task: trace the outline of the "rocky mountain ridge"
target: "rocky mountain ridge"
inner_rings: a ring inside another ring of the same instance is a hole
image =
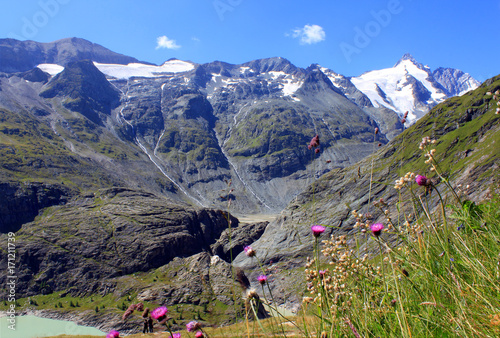
[[[2,56],[11,53],[34,53],[38,68],[22,73],[6,72],[0,80],[0,106],[16,114],[27,114],[52,130],[74,155],[102,163],[114,168],[111,174],[124,185],[130,184],[127,178],[138,174],[128,172],[126,162],[132,158],[148,168],[148,174],[161,183],[139,183],[138,187],[205,207],[223,207],[227,201],[224,192],[231,181],[234,211],[241,213],[276,213],[308,185],[308,173],[314,170],[318,176],[334,168],[350,165],[370,154],[378,143],[384,144],[403,130],[399,114],[385,106],[374,104],[370,98],[357,88],[353,80],[315,64],[303,70],[284,58],[261,59],[238,65],[216,62],[201,65],[173,59],[160,66],[141,63],[134,59],[128,59],[84,40],[72,38],[46,44],[2,40]],[[305,147],[311,135],[322,134],[322,148],[319,154],[311,154]],[[375,139],[372,130],[377,127],[382,131]],[[84,57],[93,61],[74,61]]]
[[[125,64],[139,62],[137,59],[113,52],[104,47],[86,40],[78,38],[67,38],[48,43],[41,43],[29,40],[25,41],[21,41],[13,39],[0,39],[0,72],[4,72],[8,73],[29,71],[34,68],[39,64],[50,63],[66,66],[68,63],[87,59],[102,63]]]

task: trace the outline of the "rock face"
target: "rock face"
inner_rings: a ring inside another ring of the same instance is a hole
[[[57,96],[63,99],[63,106],[68,109],[80,113],[94,123],[99,125],[103,125],[102,117],[98,116],[101,114],[110,115],[112,108],[116,107],[119,101],[119,91],[109,83],[106,78],[94,65],[90,60],[69,63],[62,72],[56,75],[40,92],[40,96],[50,99]]]
[[[224,230],[219,239],[211,247],[213,253],[225,261],[229,263],[240,253],[244,251],[244,248],[260,238],[269,222],[260,222],[255,224],[250,223],[240,224],[238,227]]]
[[[127,99],[119,108],[119,122],[126,127],[131,139],[141,144],[141,148],[152,156],[157,165],[198,204],[222,207],[224,200],[222,190],[226,188],[224,181],[231,181],[235,199],[234,208],[240,212],[276,212],[282,208],[283,202],[295,196],[305,185],[304,174],[313,167],[323,173],[333,166],[342,166],[360,159],[372,151],[366,144],[373,141],[372,133],[377,124],[369,115],[350,100],[318,69],[307,71],[296,67],[283,58],[271,58],[239,65],[231,65],[218,62],[198,66],[189,73],[174,73],[164,78],[144,78],[124,81],[107,78],[127,95]],[[322,134],[322,152],[316,156],[305,147],[316,133]],[[380,136],[380,142],[387,142],[386,136]],[[330,166],[324,164],[330,159]]]
[[[26,183],[20,186],[16,184],[0,183],[0,233],[15,232],[19,230],[23,224],[33,221],[40,211],[48,207],[61,204],[64,204],[76,193],[65,186],[36,183]]]
[[[457,69],[439,67],[433,72],[433,76],[440,85],[445,89],[448,96],[460,96],[469,91],[477,87],[481,84],[476,80],[469,74]]]
[[[17,255],[20,269],[18,275],[19,297],[32,295],[71,288],[71,292],[82,295],[96,293],[107,279],[140,271],[145,271],[165,265],[176,257],[187,257],[203,251],[210,252],[210,247],[227,227],[227,220],[221,212],[207,209],[195,209],[180,205],[149,193],[122,188],[115,188],[100,191],[95,194],[75,199],[65,205],[54,207],[35,221],[24,225],[16,234]],[[6,267],[7,257],[3,256],[0,265]],[[231,222],[237,225],[238,221],[232,217]]]

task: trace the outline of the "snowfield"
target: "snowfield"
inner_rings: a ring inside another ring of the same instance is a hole
[[[178,60],[169,60],[160,66],[143,64],[141,63],[131,63],[127,65],[113,64],[106,64],[94,62],[94,64],[101,72],[110,77],[121,79],[128,79],[132,77],[157,77],[175,73],[187,72],[193,70],[195,66],[189,62]],[[61,72],[65,68],[55,64],[39,64],[37,67],[53,76]]]

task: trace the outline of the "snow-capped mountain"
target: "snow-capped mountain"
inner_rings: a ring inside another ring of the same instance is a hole
[[[469,74],[457,69],[449,68],[445,68],[439,67],[438,69],[434,70],[432,74],[434,78],[445,90],[448,96],[460,96],[473,89],[477,88],[480,84],[480,82],[476,80]]]
[[[478,87],[479,83],[469,75],[459,70],[447,68],[441,68],[433,72],[430,68],[419,63],[409,54],[405,54],[392,68],[371,71],[365,73],[360,76],[351,78],[351,82],[362,92],[367,96],[375,107],[383,106],[395,111],[401,115],[408,111],[407,124],[411,124],[427,113],[431,108],[449,97],[462,94]]]

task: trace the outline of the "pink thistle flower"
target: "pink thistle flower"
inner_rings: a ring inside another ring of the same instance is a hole
[[[106,338],[119,338],[120,333],[118,331],[114,330],[110,331],[106,336]]]
[[[384,228],[384,225],[381,223],[376,223],[370,226],[370,230],[372,231],[373,235],[377,237],[380,236],[381,233]]]
[[[168,311],[167,307],[163,306],[157,308],[151,312],[151,317],[158,320],[159,321],[163,319],[165,319],[164,318],[168,312]]]
[[[259,275],[257,278],[258,282],[262,285],[264,285],[265,284],[267,280],[267,276],[263,275]]]
[[[313,225],[311,228],[312,234],[313,232],[314,237],[318,237],[325,231],[325,227],[320,225]]]
[[[129,309],[131,308],[127,309],[123,315],[122,316],[122,320],[126,320],[133,312],[134,311]]]
[[[250,246],[245,246],[244,249],[245,254],[249,257],[254,257],[256,254],[255,250]]]
[[[316,135],[316,136],[312,138],[308,147],[310,149],[317,147],[320,145],[319,135]]]
[[[326,270],[319,270],[319,275],[322,277],[324,277],[326,273]]]
[[[422,175],[417,175],[415,179],[416,183],[420,186],[425,186],[429,185],[430,182],[426,176]]]
[[[195,335],[196,338],[203,338],[204,336],[202,332],[201,331],[197,331]]]
[[[190,322],[186,324],[186,328],[188,332],[191,332],[200,329],[201,327],[199,323],[195,321],[190,321]]]

